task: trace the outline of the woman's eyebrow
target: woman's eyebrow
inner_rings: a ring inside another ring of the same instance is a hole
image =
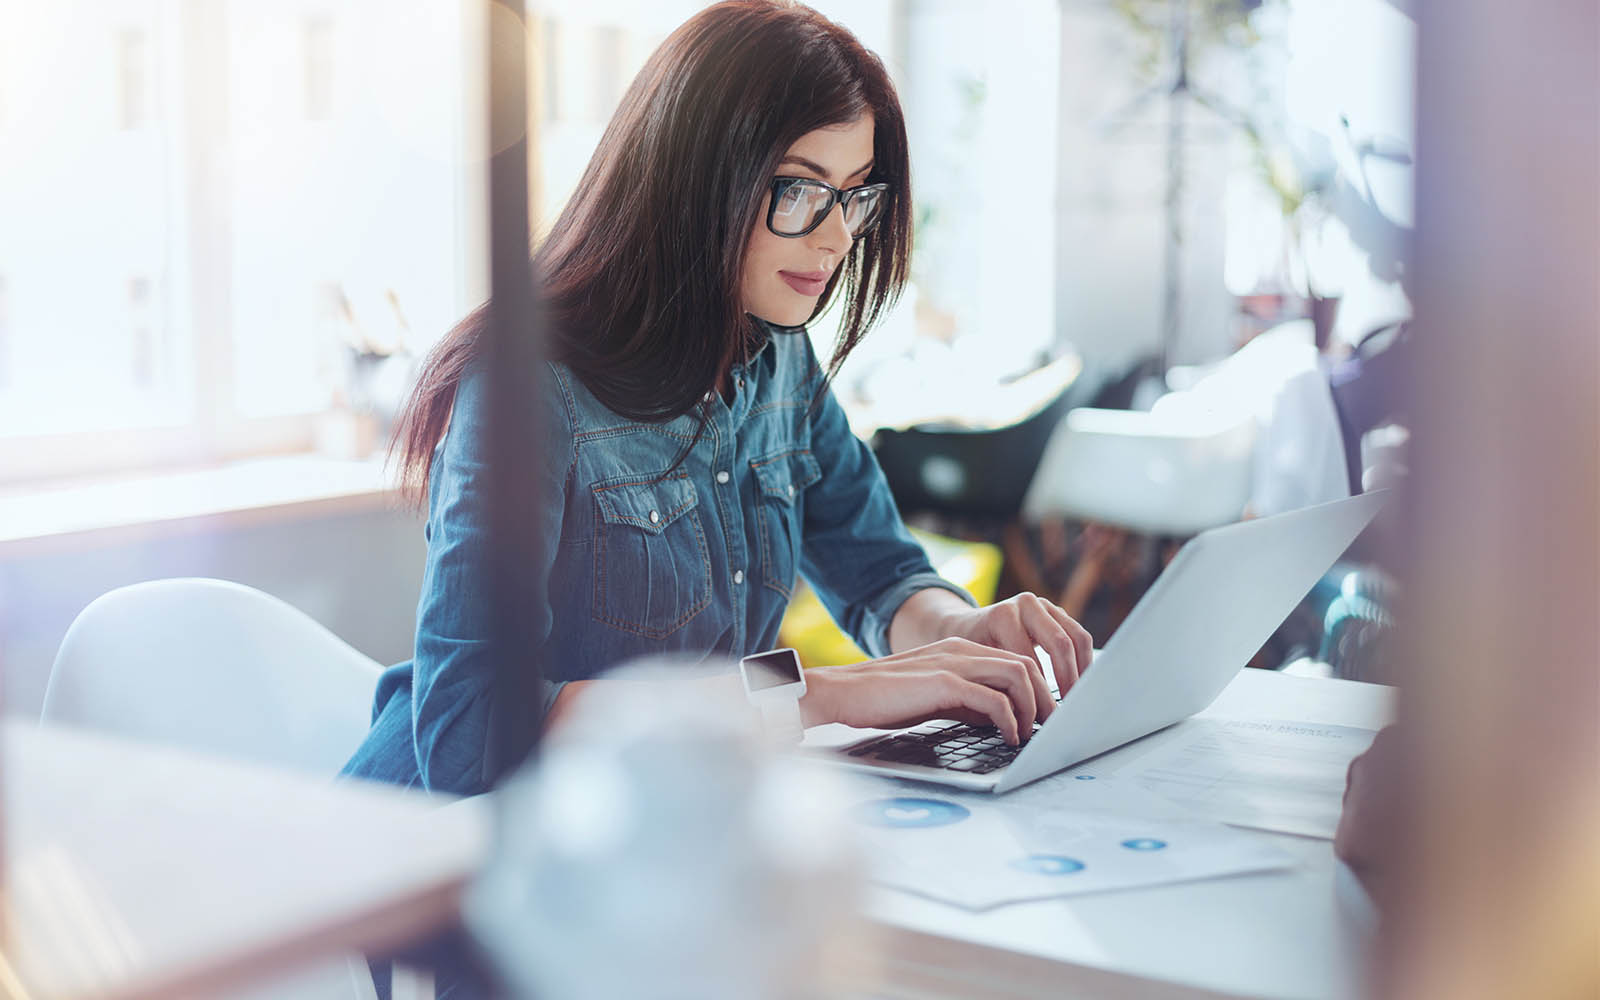
[[[829,178],[829,172],[819,164],[804,157],[792,154],[787,154],[780,160],[780,165],[788,163],[796,164],[811,170],[820,178],[825,180]],[[845,180],[867,173],[875,164],[875,160],[869,160],[866,164],[844,177]]]

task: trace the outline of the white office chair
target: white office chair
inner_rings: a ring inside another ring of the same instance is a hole
[[[333,778],[368,732],[372,696],[381,667],[302,612],[276,598],[240,584],[210,579],[187,578],[144,582],[111,591],[92,602],[72,623],[59,649],[47,687],[41,721],[89,727],[121,737],[165,744]],[[375,1000],[376,994],[364,959],[353,956],[325,961],[234,997]],[[431,984],[397,977],[396,989],[432,994]]]
[[[57,653],[44,700],[42,720],[88,726],[107,733],[332,777],[368,732],[372,697],[380,667],[305,614],[278,599],[243,585],[217,580],[189,578],[145,582],[113,590],[92,602],[71,625]]]
[[[1076,517],[1155,534],[1185,535],[1238,520],[1250,497],[1253,448],[1258,434],[1255,421],[1248,413],[1232,419],[1191,420],[1147,412],[1080,408],[1069,412],[1050,437],[1021,509],[1030,521],[1053,517]]]
[[[1191,383],[1158,399],[1149,412],[1080,408],[1068,412],[1048,441],[1021,509],[1030,520],[1062,516],[1089,519],[1152,534],[1187,535],[1238,520],[1248,507],[1257,515],[1273,514],[1349,495],[1338,422],[1326,376],[1321,371],[1309,321],[1293,321],[1263,334],[1204,374],[1191,370],[1173,371],[1168,382]]]

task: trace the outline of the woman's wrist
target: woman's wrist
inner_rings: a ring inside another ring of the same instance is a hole
[[[891,621],[888,636],[891,652],[899,652],[927,645],[957,633],[956,625],[960,616],[971,611],[972,607],[954,593],[941,587],[930,587],[914,592],[899,608]]]
[[[834,683],[835,678],[825,666],[806,670],[806,693],[799,700],[798,705],[801,715],[802,725],[807,728],[836,721],[837,717],[832,697],[835,692]]]

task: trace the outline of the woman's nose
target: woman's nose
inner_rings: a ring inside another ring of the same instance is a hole
[[[813,232],[814,241],[812,246],[816,249],[841,254],[850,246],[852,240],[845,217],[843,204],[835,205],[826,219]]]

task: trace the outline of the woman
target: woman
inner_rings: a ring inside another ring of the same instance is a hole
[[[808,671],[803,721],[882,726],[944,716],[993,723],[1015,744],[1054,708],[1034,647],[1048,651],[1063,692],[1090,657],[1090,636],[1061,609],[1028,593],[984,610],[937,575],[904,527],[871,452],[850,431],[802,328],[837,294],[846,300],[834,371],[904,285],[910,252],[911,202],[904,118],[883,65],[848,33],[807,8],[774,0],[736,0],[706,9],[667,38],[626,93],[575,193],[533,258],[552,359],[536,377],[542,444],[535,516],[549,600],[532,612],[551,719],[611,664],[665,652],[736,657],[772,647],[798,572],[874,659]],[[345,773],[463,795],[485,791],[490,682],[483,464],[485,440],[480,311],[452,332],[430,356],[398,433],[406,479],[429,496],[428,552],[414,660],[389,669],[378,686],[373,730]]]

